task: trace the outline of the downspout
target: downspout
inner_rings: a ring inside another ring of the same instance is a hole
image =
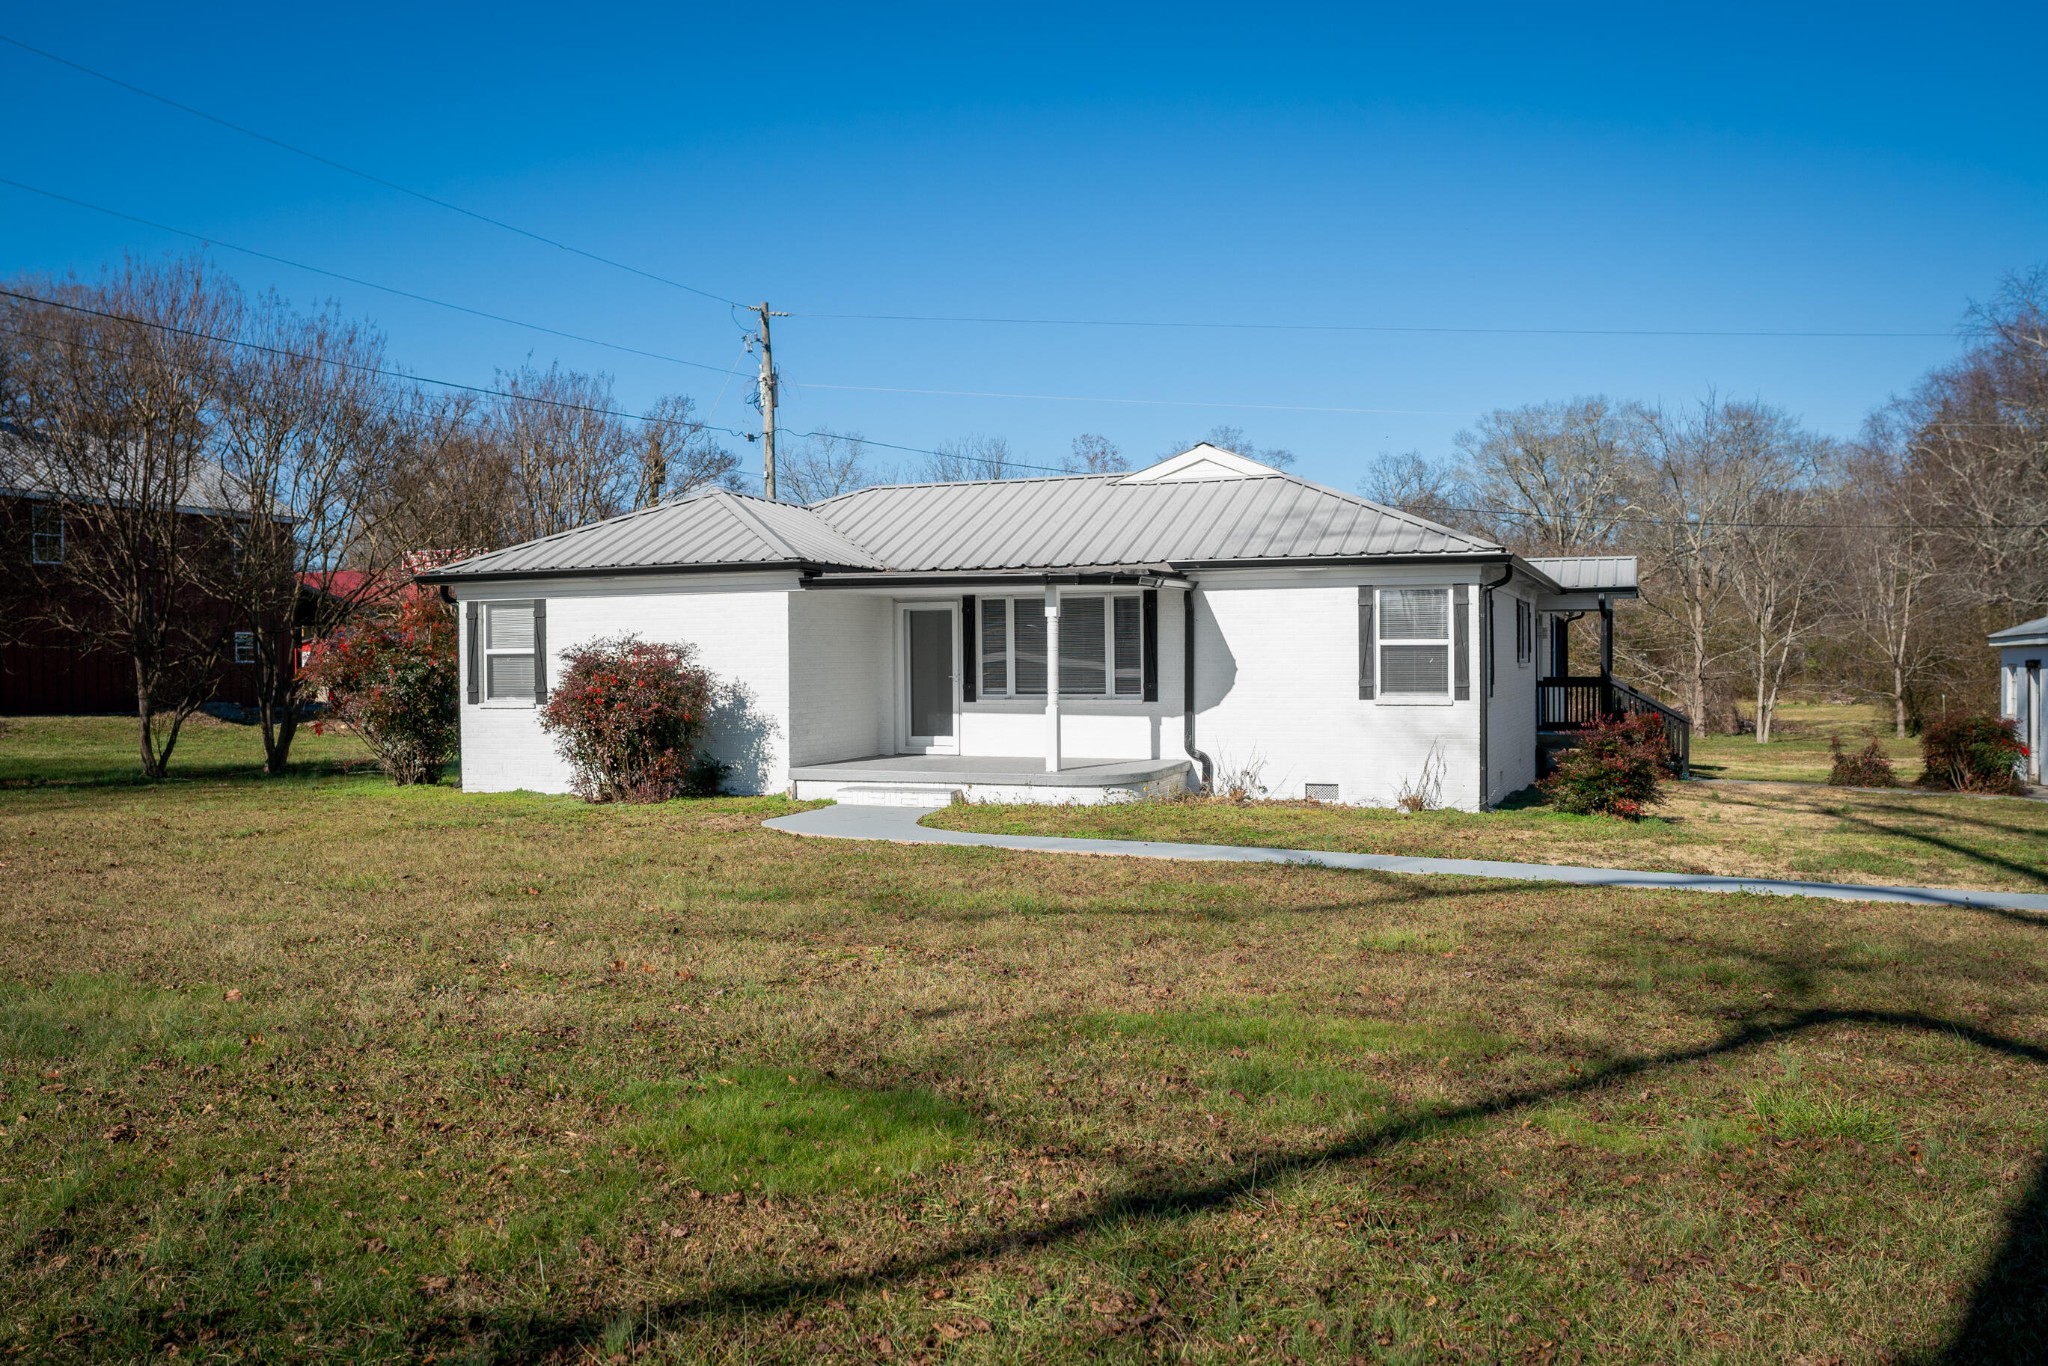
[[[1196,747],[1196,724],[1195,637],[1196,617],[1194,597],[1195,588],[1191,585],[1183,594],[1184,608],[1184,749],[1189,756],[1198,762],[1201,770],[1201,791],[1207,793],[1213,791],[1214,767],[1211,758]]]
[[[1513,565],[1504,565],[1502,578],[1492,583],[1482,582],[1478,601],[1480,648],[1476,662],[1482,675],[1481,686],[1476,689],[1479,701],[1478,735],[1479,789],[1479,806],[1482,811],[1489,809],[1490,773],[1489,742],[1491,696],[1493,683],[1493,632],[1491,600],[1493,590],[1508,583],[1514,575]]]

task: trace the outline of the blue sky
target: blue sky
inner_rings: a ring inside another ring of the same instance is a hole
[[[974,432],[1004,435],[1025,458],[1052,462],[1080,431],[1102,433],[1141,461],[1225,422],[1299,454],[1303,473],[1348,488],[1372,454],[1413,449],[1438,457],[1477,411],[1586,393],[1682,404],[1709,391],[1775,401],[1838,436],[1954,351],[1961,312],[2009,272],[2048,261],[2048,146],[2037,101],[2048,6],[1504,8],[1188,6],[479,8],[167,7],[22,8],[0,21],[0,32],[412,187],[723,296],[792,310],[776,331],[788,428],[828,427],[918,447]],[[689,368],[477,319],[217,248],[217,261],[245,283],[375,318],[399,362],[423,374],[478,384],[527,359],[611,371],[628,408],[680,389],[723,425],[752,426],[737,326],[725,307],[410,200],[0,45],[0,175],[179,228],[418,293],[714,367]],[[186,240],[0,185],[0,271],[90,272],[123,253],[185,248]],[[1540,330],[1526,333],[1015,325],[832,319],[834,313]],[[1572,336],[1544,330],[1920,333],[1893,337]]]

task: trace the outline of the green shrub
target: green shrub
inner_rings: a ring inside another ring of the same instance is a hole
[[[308,682],[327,693],[331,712],[364,740],[393,781],[402,785],[436,782],[459,746],[459,712],[455,622],[451,611],[436,601],[424,598],[405,603],[394,616],[358,623],[314,644],[307,668]],[[322,721],[314,726],[317,735],[325,728]]]
[[[2025,789],[2019,774],[2021,761],[2028,755],[2012,720],[1954,712],[1933,721],[1921,732],[1924,770],[1919,782],[1922,786],[1960,791],[1994,793],[2022,793]]]
[[[574,789],[588,801],[657,802],[678,796],[715,794],[725,775],[725,766],[696,752],[714,686],[710,674],[694,663],[694,646],[648,643],[630,635],[592,642],[570,656],[562,677],[541,709],[541,723],[571,766]]]
[[[1555,808],[1566,813],[1611,815],[1627,820],[1638,820],[1662,799],[1660,781],[1671,773],[1671,759],[1662,719],[1653,713],[1605,718],[1579,733],[1578,743],[1557,756],[1555,770],[1538,785]]]
[[[1830,736],[1832,760],[1827,782],[1831,785],[1851,787],[1890,788],[1899,786],[1892,762],[1886,754],[1879,739],[1872,735],[1863,749],[1854,753],[1845,749],[1839,736]]]

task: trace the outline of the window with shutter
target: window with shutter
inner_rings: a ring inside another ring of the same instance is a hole
[[[535,613],[533,601],[495,602],[483,604],[483,634],[484,690],[486,700],[535,701],[537,683]]]
[[[1451,590],[1447,588],[1385,588],[1378,590],[1378,691],[1385,696],[1449,695],[1452,636]]]

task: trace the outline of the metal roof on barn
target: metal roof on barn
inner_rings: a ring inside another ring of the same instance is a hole
[[[1403,558],[1501,556],[1500,544],[1204,446],[1137,473],[894,485],[862,489],[808,506],[773,503],[720,490],[466,560],[434,572],[434,579],[538,573],[802,563],[822,568],[904,573],[1057,571],[1099,566],[1174,566]]]

